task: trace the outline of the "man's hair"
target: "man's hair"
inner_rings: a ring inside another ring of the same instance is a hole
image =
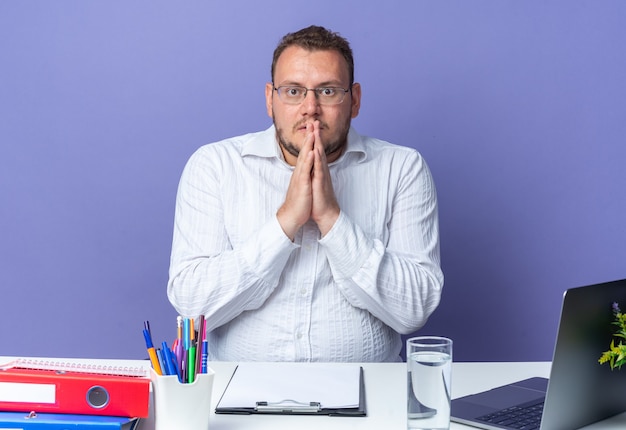
[[[274,52],[271,70],[271,77],[273,82],[276,65],[278,59],[285,49],[291,46],[297,46],[310,51],[329,50],[334,50],[339,52],[347,62],[350,82],[350,88],[354,82],[354,63],[352,50],[347,40],[338,34],[320,26],[310,26],[295,32],[286,34],[279,43]]]

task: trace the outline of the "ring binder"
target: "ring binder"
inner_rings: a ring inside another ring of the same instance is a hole
[[[57,413],[133,417],[149,417],[150,378],[74,372],[11,368],[0,371],[0,411]]]
[[[288,399],[286,399],[279,402],[257,402],[255,409],[258,412],[269,412],[274,413],[278,412],[283,413],[315,413],[320,412],[321,408],[320,402],[310,402],[306,403]]]

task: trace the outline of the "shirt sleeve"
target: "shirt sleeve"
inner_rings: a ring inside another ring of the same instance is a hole
[[[432,176],[423,158],[416,154],[407,159],[394,196],[392,196],[392,212],[388,220],[389,236],[385,244],[380,239],[367,237],[363,230],[342,211],[333,228],[319,241],[325,249],[334,280],[344,296],[354,306],[366,310],[401,334],[411,333],[419,329],[439,304],[443,283],[443,274],[440,267],[439,234],[437,196]]]
[[[176,201],[174,228],[167,295],[171,303],[181,316],[192,318],[205,314],[209,331],[232,320],[244,311],[260,308],[278,284],[280,275],[291,253],[296,247],[283,232],[276,218],[271,218],[234,250],[231,244],[224,225],[222,197],[220,193],[220,169],[215,162],[219,157],[205,148],[201,148],[189,160],[181,176]]]

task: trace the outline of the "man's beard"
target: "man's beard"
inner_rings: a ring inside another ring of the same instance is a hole
[[[350,120],[348,119],[344,129],[336,140],[326,143],[325,148],[325,154],[328,156],[337,152],[342,151],[347,144],[347,139],[350,126]],[[290,154],[295,157],[299,157],[300,150],[290,141],[285,138],[283,130],[278,127],[274,120],[274,127],[275,125],[277,139],[281,147]],[[302,122],[298,122],[293,128],[294,135],[297,130],[301,126]],[[327,124],[320,122],[320,128],[328,130]]]

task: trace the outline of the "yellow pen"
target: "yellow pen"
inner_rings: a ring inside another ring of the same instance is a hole
[[[144,324],[144,328],[143,332],[146,344],[147,349],[152,366],[157,375],[163,375],[161,368],[155,349],[153,345],[150,331],[149,322],[145,321]]]

